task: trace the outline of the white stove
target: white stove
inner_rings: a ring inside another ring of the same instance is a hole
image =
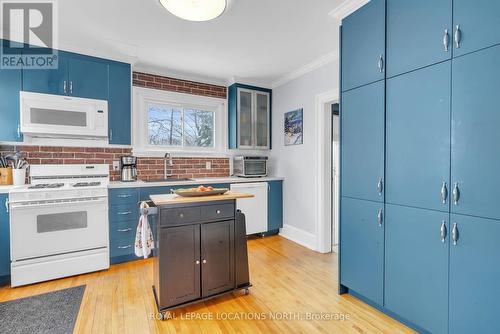
[[[104,165],[31,165],[30,176],[30,185],[16,188],[9,192],[11,255],[11,286],[17,286],[104,269],[109,268],[108,198],[107,187],[109,180],[109,166]]]

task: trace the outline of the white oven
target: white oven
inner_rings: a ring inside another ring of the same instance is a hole
[[[27,92],[22,91],[20,94],[20,127],[19,131],[26,135],[33,137],[66,138],[104,139],[108,137],[108,102],[104,100],[98,100],[56,95]]]
[[[13,261],[17,261],[91,249],[107,248],[108,242],[108,197],[91,197],[86,198],[10,203],[11,227],[11,257]]]

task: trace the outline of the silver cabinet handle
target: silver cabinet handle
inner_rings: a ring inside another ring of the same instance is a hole
[[[458,202],[460,198],[460,191],[458,182],[457,181],[454,185],[453,192],[453,200],[455,205],[458,205]]]
[[[8,214],[9,210],[9,204],[8,197],[6,197],[5,202],[6,211]]]
[[[450,30],[446,29],[444,31],[443,41],[444,51],[447,52],[449,51],[449,39],[450,41],[449,31]]]
[[[69,89],[71,95],[73,92],[73,83],[71,80],[69,83]]]
[[[183,212],[182,214],[181,212],[179,215],[180,218],[183,218],[184,216]]]
[[[67,91],[67,82],[65,79],[63,82],[63,91],[66,95]]]
[[[378,64],[378,66],[380,73],[383,73],[384,69],[384,59],[382,53],[379,57]]]
[[[383,213],[382,209],[379,209],[377,215],[377,220],[379,227],[382,227],[383,219]]]
[[[118,215],[128,215],[132,213],[132,211],[126,211],[122,212],[117,212]]]
[[[121,232],[128,232],[132,230],[131,228],[127,228],[125,229],[119,229],[116,231]]]
[[[113,130],[111,129],[108,131],[110,132],[109,141],[112,141],[113,139]]]
[[[461,33],[460,26],[456,24],[454,36],[455,46],[457,49],[460,48],[461,37]]]
[[[440,192],[442,204],[445,204],[447,199],[448,193],[447,185],[445,181],[443,181],[442,184],[441,190]]]
[[[221,210],[217,210],[216,213],[219,214],[221,213]]]
[[[447,232],[446,223],[443,219],[440,229],[440,236],[441,242],[443,242],[444,243],[447,236]]]
[[[197,260],[194,262],[198,265],[201,263],[199,262],[201,261]]]
[[[117,197],[122,198],[128,198],[132,196],[133,195],[126,194],[124,195],[117,195]]]
[[[377,190],[379,194],[379,196],[381,196],[383,191],[383,181],[382,177],[380,177],[377,184]]]
[[[132,245],[127,245],[125,246],[119,246],[116,248],[123,249],[127,249],[132,247]]]
[[[21,138],[21,135],[20,124],[18,124],[17,131],[17,137],[20,138]]]
[[[201,262],[204,264],[208,263],[207,262],[205,259]]]
[[[457,245],[458,240],[459,236],[459,232],[458,230],[457,223],[456,223],[453,224],[452,233],[451,232],[452,236],[453,245]]]

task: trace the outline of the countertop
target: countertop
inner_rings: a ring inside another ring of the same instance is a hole
[[[252,178],[230,177],[221,177],[219,178],[198,178],[188,181],[164,182],[147,182],[139,180],[133,182],[111,181],[108,186],[108,188],[127,188],[148,187],[171,186],[193,185],[197,185],[201,184],[205,185],[209,184],[226,183],[245,183],[256,182],[279,181],[285,179],[282,177],[258,177]],[[4,185],[0,185],[0,194],[7,193],[12,189],[23,186]]]
[[[165,205],[180,204],[195,203],[200,203],[216,201],[232,200],[244,198],[249,198],[254,197],[254,195],[245,193],[232,191],[229,191],[224,194],[220,195],[205,196],[193,197],[184,197],[173,194],[151,195],[150,197],[153,202],[158,206]]]
[[[230,177],[222,177],[220,178],[198,178],[188,181],[164,182],[146,182],[142,181],[128,182],[114,181],[110,182],[108,188],[123,188],[146,187],[168,186],[191,185],[197,185],[201,184],[205,185],[209,184],[226,183],[240,183],[261,182],[272,181],[285,180],[281,177],[260,177],[252,178]]]

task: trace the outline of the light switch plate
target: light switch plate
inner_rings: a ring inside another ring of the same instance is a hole
[[[206,164],[206,168],[207,170],[211,170],[212,166],[211,162],[209,161],[207,161]]]
[[[118,171],[120,167],[120,162],[118,161],[113,161],[113,169],[114,171]]]

